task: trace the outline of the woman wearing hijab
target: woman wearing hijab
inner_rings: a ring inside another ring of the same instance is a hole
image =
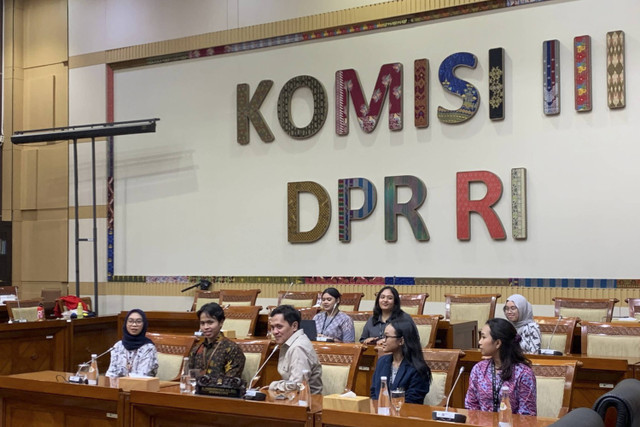
[[[541,334],[538,324],[534,321],[533,316],[532,306],[525,297],[519,294],[514,294],[509,296],[503,309],[507,320],[513,324],[517,331],[517,333],[521,338],[520,345],[524,353],[529,353],[536,354],[540,352],[541,344]]]
[[[123,338],[115,344],[111,353],[111,360],[110,365],[105,375],[108,377],[122,377],[131,375],[152,377],[156,375],[158,368],[157,351],[152,341],[146,337],[146,333],[148,324],[146,317],[143,311],[139,309],[133,309],[126,315],[123,327]]]

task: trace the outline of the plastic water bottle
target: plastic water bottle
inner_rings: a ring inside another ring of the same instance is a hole
[[[189,358],[184,356],[183,361],[183,365],[182,363],[183,369],[182,374],[180,380],[180,393],[185,394],[190,394],[191,390],[189,370]]]
[[[501,399],[500,403],[498,419],[498,423],[499,427],[511,427],[513,424],[512,409],[510,403],[509,394],[509,390],[508,386],[502,386],[501,391]]]
[[[380,391],[378,399],[378,406],[377,413],[380,415],[391,415],[391,402],[390,398],[389,389],[386,375],[381,377]]]
[[[309,383],[310,371],[308,370],[302,370],[302,382],[298,385],[299,389],[299,393],[298,404],[300,406],[309,407],[311,398],[310,393]]]
[[[82,302],[79,302],[76,309],[77,317],[77,319],[81,319],[84,317],[84,313],[83,306]]]
[[[99,374],[97,360],[97,354],[91,354],[91,361],[89,369],[87,375],[87,383],[90,385],[97,385],[98,383]]]

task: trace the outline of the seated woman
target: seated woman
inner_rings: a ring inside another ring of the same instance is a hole
[[[318,337],[324,337],[335,342],[340,342],[351,343],[355,341],[355,334],[353,320],[346,314],[339,310],[341,295],[336,288],[331,287],[324,290],[321,297],[321,306],[323,311],[314,316]]]
[[[397,318],[406,316],[410,320],[410,316],[401,310],[399,294],[395,288],[391,286],[386,286],[381,289],[376,298],[372,317],[367,320],[360,338],[360,342],[367,344],[374,344],[383,337],[386,326],[393,320]]]
[[[105,375],[108,377],[122,377],[131,375],[144,376],[155,376],[158,369],[157,351],[152,341],[146,337],[146,332],[148,324],[146,317],[143,311],[139,309],[133,309],[126,315],[123,326],[123,335],[122,340],[117,342],[114,346],[111,352],[111,358],[110,365]]]
[[[225,337],[220,332],[223,326],[225,318],[224,311],[220,305],[216,303],[207,303],[200,308],[196,313],[200,322],[200,330],[205,339],[191,351],[189,358],[189,369],[198,369],[203,374],[216,378],[224,376],[231,377],[241,377],[245,363],[245,355],[236,343]]]
[[[523,295],[516,294],[509,296],[504,307],[504,312],[507,319],[513,324],[521,338],[520,345],[524,353],[539,354],[541,346],[541,333],[538,324],[534,321],[533,316],[532,306]]]
[[[382,351],[390,353],[379,358],[375,369],[370,392],[370,398],[377,401],[380,391],[381,376],[387,376],[390,391],[403,388],[405,392],[405,402],[423,404],[426,395],[429,391],[431,380],[431,372],[424,359],[416,326],[409,317],[397,317],[386,326],[382,343]]]
[[[495,318],[490,320],[483,326],[480,336],[479,346],[482,354],[486,358],[475,365],[470,374],[469,385],[465,400],[465,408],[473,410],[492,411],[497,413],[500,403],[500,390],[503,385],[508,386],[510,402],[513,414],[537,415],[536,392],[536,379],[530,365],[530,361],[524,357],[515,327],[505,319]]]

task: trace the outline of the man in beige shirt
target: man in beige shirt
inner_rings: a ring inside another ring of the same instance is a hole
[[[302,381],[304,369],[309,371],[309,386],[312,394],[322,394],[322,369],[312,344],[300,327],[301,317],[299,311],[289,305],[280,305],[272,311],[270,319],[271,330],[276,342],[280,347],[278,367],[282,380],[272,382],[269,387],[270,390],[282,392],[286,390],[285,383],[290,382],[298,383]]]

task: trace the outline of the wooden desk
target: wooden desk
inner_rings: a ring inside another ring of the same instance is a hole
[[[316,427],[387,427],[394,424],[399,424],[405,427],[438,427],[470,425],[475,426],[493,426],[498,424],[498,414],[493,412],[471,411],[460,409],[453,410],[467,415],[467,420],[465,424],[451,423],[431,420],[432,410],[443,410],[443,408],[412,404],[405,404],[400,411],[400,416],[380,416],[382,415],[323,409],[322,413],[316,414]],[[543,427],[553,423],[557,419],[513,414],[513,427]]]
[[[630,360],[612,358],[590,357],[579,355],[554,356],[534,355],[526,355],[531,360],[543,359],[564,360],[579,360],[583,365],[577,368],[573,386],[573,391],[570,409],[581,407],[592,407],[598,397],[612,389],[620,380],[634,376],[635,363],[640,359]],[[465,356],[459,360],[458,366],[464,366],[465,370],[452,396],[451,404],[456,407],[464,407],[464,399],[468,386],[469,374],[475,363],[481,360],[481,354],[479,350],[465,350]]]
[[[0,377],[0,415],[3,427],[22,427],[28,425],[64,427],[89,425],[93,427],[124,427],[128,425],[125,407],[125,396],[120,390],[99,386],[90,386],[57,382],[63,372],[49,371],[39,372]]]
[[[78,364],[86,362],[91,359],[91,354],[101,354],[115,344],[119,339],[118,319],[116,315],[79,319],[73,319],[68,323],[69,331],[68,335],[69,339],[67,364],[64,370],[68,372],[76,372]],[[110,355],[105,355],[98,360],[99,373],[104,374],[107,370],[110,363]]]
[[[474,349],[478,348],[478,326],[476,321],[471,321],[452,323],[447,320],[440,320],[438,323],[438,328],[436,338],[436,348],[455,349],[459,349],[463,350],[470,349]]]
[[[285,404],[242,400],[203,396],[182,395],[173,393],[159,393],[140,391],[132,391],[130,397],[131,427],[151,426],[164,427],[175,427],[188,425],[207,426],[254,426],[259,425],[263,427],[314,427],[314,414],[321,409],[321,399],[315,399],[311,409]]]
[[[10,324],[4,323],[0,324],[0,375],[47,370],[54,370],[63,371],[68,357],[68,327],[66,322],[61,320],[52,320],[37,322],[15,323]]]

